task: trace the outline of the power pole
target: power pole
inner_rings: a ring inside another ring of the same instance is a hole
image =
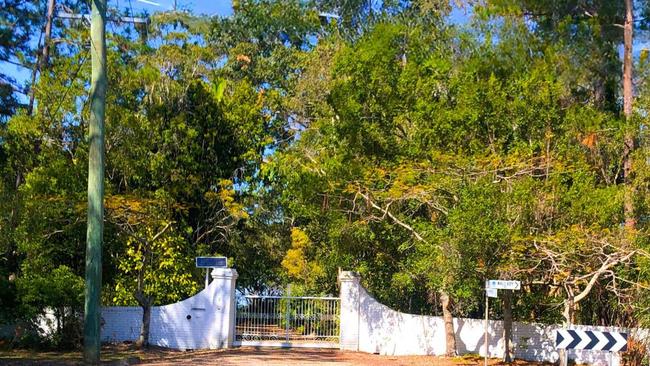
[[[84,324],[84,362],[88,364],[98,364],[100,359],[100,329],[101,309],[100,305],[101,283],[104,204],[103,200],[104,192],[104,135],[105,101],[107,88],[105,31],[107,0],[92,0],[91,21],[91,53],[92,69],[90,94],[91,112],[89,123],[89,154],[88,187],[87,237],[86,256],[85,291]]]

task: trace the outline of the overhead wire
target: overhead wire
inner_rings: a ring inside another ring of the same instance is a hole
[[[62,96],[59,100],[59,102],[53,114],[48,112],[48,116],[51,120],[58,113],[65,99],[69,93],[74,84],[74,82],[77,78],[83,66],[89,57],[90,49],[87,49],[85,54],[79,63],[78,67],[73,75],[69,84],[66,88]],[[83,111],[83,106],[82,109]]]

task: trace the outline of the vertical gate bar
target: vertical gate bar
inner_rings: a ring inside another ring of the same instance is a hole
[[[248,326],[248,337],[250,338],[252,334],[253,330],[253,326],[254,306],[254,298],[250,298],[249,307],[249,311],[247,324]]]
[[[332,325],[333,325],[330,320],[332,318],[333,308],[333,302],[329,300],[328,304],[328,308],[326,320],[327,328],[327,336],[328,338],[333,337],[334,333]]]
[[[327,338],[329,334],[329,328],[328,324],[326,320],[329,312],[329,308],[330,302],[329,300],[324,300],[323,303],[323,310],[320,314],[318,318],[319,323],[319,327],[318,336],[323,336]],[[325,321],[322,320],[325,319]]]
[[[336,337],[340,335],[340,328],[339,324],[340,316],[340,302],[341,301],[337,300],[334,303],[334,312],[332,318],[333,333]]]
[[[244,296],[243,300],[244,306],[245,307],[242,307],[240,322],[241,327],[239,328],[241,333],[240,336],[241,340],[243,340],[243,334],[244,334],[246,330],[245,326],[246,314],[248,303],[248,299]]]
[[[246,336],[249,332],[249,321],[250,317],[251,303],[250,298],[246,298],[246,312],[244,322],[244,330]]]
[[[328,319],[329,327],[330,330],[329,333],[331,337],[335,336],[336,335],[335,324],[330,320],[333,320],[336,315],[334,315],[336,311],[336,302],[334,301],[330,303],[331,310],[330,308]]]
[[[247,330],[247,337],[249,337],[252,330],[251,329],[251,320],[253,308],[253,299],[251,298],[249,298],[248,304],[247,319],[246,323],[247,327],[246,332]]]
[[[324,336],[327,338],[330,338],[332,334],[331,324],[329,320],[330,319],[330,315],[332,311],[331,307],[332,303],[332,302],[328,300],[326,306],[326,308],[325,317],[323,317],[324,321],[324,326],[325,332]]]
[[[272,305],[270,311],[272,313],[273,323],[273,333],[275,338],[278,338],[278,329],[280,328],[281,324],[277,314],[278,304],[278,299],[274,299],[272,303]]]
[[[261,321],[260,314],[262,310],[263,300],[263,298],[259,297],[261,298],[257,298],[257,302],[255,320],[255,334],[258,339],[260,337]]]
[[[302,325],[301,330],[302,328],[300,335],[301,335],[301,339],[304,339],[307,328],[308,322],[308,317],[307,319],[308,313],[308,309],[310,301],[309,299],[305,299],[303,303],[303,307],[301,317]]]
[[[331,328],[330,333],[333,336],[339,335],[338,334],[336,327],[336,323],[333,321],[337,315],[336,316],[337,310],[336,311],[337,301],[333,301],[331,305],[332,305],[332,307],[330,319]]]
[[[262,297],[258,297],[260,298],[257,298],[257,302],[255,318],[255,335],[257,339],[255,340],[259,340],[261,336],[261,323],[262,321],[261,314],[263,310],[263,306],[264,300]]]
[[[303,307],[301,317],[302,325],[301,338],[304,338],[306,330],[306,327],[308,319],[306,317],[308,314],[308,310],[309,302],[311,302],[307,299],[303,302],[302,307]]]
[[[332,318],[333,308],[333,303],[332,301],[328,301],[328,307],[326,320],[327,328],[327,336],[328,338],[333,336],[334,334],[333,328],[331,323],[330,318]]]
[[[313,334],[315,339],[319,338],[318,337],[318,328],[317,324],[316,315],[319,311],[321,311],[319,308],[319,303],[323,300],[314,300],[312,306],[312,310],[310,316],[310,334]]]
[[[287,297],[285,303],[286,310],[285,308],[285,340],[288,341],[289,341],[289,312],[290,312],[289,308],[290,298]]]
[[[261,323],[260,312],[262,311],[263,299],[264,298],[257,298],[257,302],[255,320],[255,334],[258,339],[260,336],[260,332],[261,326],[260,328]]]
[[[275,305],[276,299],[270,299],[269,303],[268,312],[269,326],[270,324],[269,333],[269,338],[274,339],[275,339],[276,336],[277,322],[275,314]]]
[[[277,326],[275,331],[278,338],[279,340],[281,336],[282,326],[282,314],[281,303],[281,299],[276,299],[275,302],[274,312],[276,319]]]
[[[251,332],[251,316],[253,308],[253,300],[250,298],[247,299],[247,303],[246,332],[247,336],[249,336]]]
[[[339,334],[339,329],[337,326],[336,320],[338,316],[338,301],[334,301],[332,305],[333,305],[333,309],[331,318],[332,330],[331,332],[333,336],[338,336]]]
[[[328,331],[327,332],[327,337],[331,337],[334,335],[334,331],[332,322],[329,320],[334,317],[333,316],[334,303],[330,300],[328,304],[328,309],[326,321]]]
[[[252,338],[254,330],[254,324],[255,304],[255,298],[251,298],[250,310],[249,323],[250,328],[249,333],[249,337],[251,337]]]

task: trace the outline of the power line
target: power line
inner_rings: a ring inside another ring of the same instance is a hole
[[[135,17],[131,16],[124,16],[120,17],[107,18],[107,20],[111,22],[136,23],[139,24],[146,24],[149,22],[148,18]],[[90,15],[82,14],[76,14],[64,12],[58,12],[56,15],[57,18],[66,19],[81,19],[85,20],[90,21]]]
[[[59,102],[56,108],[53,113],[48,113],[50,119],[53,119],[60,109],[64,101],[72,87],[83,66],[88,58],[89,51],[91,50],[87,49],[85,54],[79,63],[78,67],[73,76],[70,83],[66,88],[62,96],[59,100]]]

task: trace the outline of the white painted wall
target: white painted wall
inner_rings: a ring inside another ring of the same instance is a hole
[[[150,344],[158,346],[179,349],[225,348],[232,346],[235,326],[235,283],[237,276],[236,269],[218,268],[212,271],[212,281],[208,287],[194,296],[176,303],[152,308],[150,330]],[[139,335],[142,316],[142,309],[138,307],[110,307],[102,309],[102,341],[109,342],[136,341]]]
[[[444,323],[442,317],[426,316],[407,314],[395,311],[376,301],[360,284],[358,275],[351,272],[341,272],[339,276],[341,295],[341,349],[351,350],[388,355],[445,355],[446,339],[444,331]],[[554,362],[559,358],[555,346],[555,329],[560,326],[554,325],[532,324],[513,322],[513,340],[514,354],[516,358],[528,360]],[[460,355],[471,353],[484,355],[484,320],[476,319],[454,318],[457,351]],[[489,321],[488,353],[490,357],[503,357],[504,352],[503,329],[503,321]],[[577,362],[595,365],[608,365],[609,354],[605,352],[569,350],[569,357]],[[575,329],[594,330],[622,330],[613,328],[586,326],[576,326]]]

